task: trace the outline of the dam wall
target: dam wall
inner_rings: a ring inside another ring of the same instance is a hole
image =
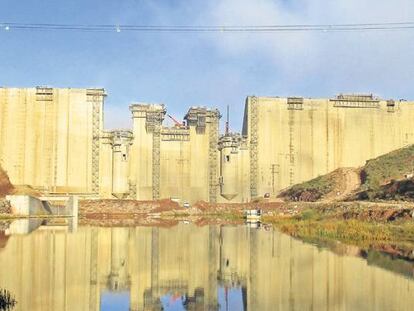
[[[406,101],[381,100],[371,95],[340,95],[331,99],[286,98],[270,97],[248,97],[246,101],[243,134],[248,139],[250,152],[250,193],[252,197],[262,196],[266,193],[276,194],[282,189],[327,173],[341,167],[358,167],[364,165],[367,160],[414,143],[414,130],[412,124],[414,117],[414,103]]]
[[[273,197],[288,186],[308,180],[341,167],[356,167],[364,165],[367,160],[414,143],[414,103],[402,100],[384,100],[371,95],[339,95],[333,98],[271,97],[246,97],[242,132],[219,134],[220,112],[216,109],[201,107],[190,107],[182,122],[174,120],[175,125],[170,127],[164,125],[167,110],[163,104],[134,103],[129,106],[133,121],[123,129],[103,129],[103,108],[105,93],[104,89],[37,88],[0,88],[0,164],[7,172],[13,185],[28,185],[46,194],[82,194],[105,198],[149,200],[170,198],[192,203],[202,200],[213,203],[230,203],[247,202],[256,197]]]
[[[13,185],[28,185],[43,191],[64,193],[73,192],[99,193],[99,135],[103,125],[103,101],[105,94],[102,89],[59,89],[44,87],[35,88],[0,88],[0,164],[7,172]]]

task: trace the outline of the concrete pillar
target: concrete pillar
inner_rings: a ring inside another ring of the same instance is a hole
[[[221,176],[220,180],[221,192],[220,191],[221,196],[228,200],[231,200],[237,196],[239,192],[238,186],[239,182],[239,143],[240,135],[230,134],[221,137],[219,141],[220,159],[220,170]]]
[[[164,105],[156,104],[134,104],[129,107],[133,118],[133,142],[131,158],[131,183],[136,184],[136,199],[143,200],[150,200],[155,198],[159,195],[160,179],[160,128],[166,112]]]
[[[219,159],[217,146],[219,131],[219,120],[221,116],[218,110],[214,109],[208,109],[204,107],[191,107],[186,114],[185,119],[190,129],[190,174],[192,201],[204,200],[213,203],[217,202],[219,163]],[[206,163],[202,167],[200,163]]]
[[[128,131],[112,131],[113,139],[113,144],[112,149],[113,153],[112,160],[112,194],[119,199],[124,198],[129,194],[129,166],[130,150],[130,146],[132,142],[132,132]]]

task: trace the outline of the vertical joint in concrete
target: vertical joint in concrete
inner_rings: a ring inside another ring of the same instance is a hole
[[[92,103],[92,133],[93,137],[92,142],[92,180],[92,192],[99,194],[99,166],[100,150],[100,146],[99,142],[101,134],[102,128],[102,109],[104,98],[106,95],[104,89],[87,89],[86,92],[87,98],[87,102]]]
[[[289,119],[288,123],[289,127],[289,184],[291,187],[294,183],[295,178],[294,174],[295,170],[295,154],[294,127],[295,124],[294,111],[290,110],[289,113]]]
[[[152,151],[153,163],[152,169],[153,187],[152,191],[153,193],[153,199],[155,200],[160,198],[160,142],[161,138],[160,131],[161,125],[155,124],[153,130],[153,147]]]

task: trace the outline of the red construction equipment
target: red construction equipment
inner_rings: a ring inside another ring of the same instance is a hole
[[[175,127],[180,127],[185,126],[184,122],[180,122],[172,116],[169,114],[166,115],[174,122]]]

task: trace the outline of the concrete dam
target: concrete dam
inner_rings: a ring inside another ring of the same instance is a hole
[[[0,88],[0,164],[7,172],[13,184],[30,186],[37,190],[50,194],[81,194],[105,198],[149,200],[167,198],[175,198],[192,203],[201,200],[212,202],[246,202],[266,194],[274,196],[283,188],[322,175],[340,167],[362,166],[366,160],[414,143],[414,102],[402,100],[384,100],[371,95],[341,94],[331,98],[273,97],[248,96],[244,105],[243,132],[220,135],[219,126],[221,115],[217,108],[191,107],[184,117],[184,122],[171,127],[162,126],[167,112],[164,104],[132,103],[129,107],[132,117],[131,129],[125,130],[109,130],[103,128],[105,89],[37,88]]]

